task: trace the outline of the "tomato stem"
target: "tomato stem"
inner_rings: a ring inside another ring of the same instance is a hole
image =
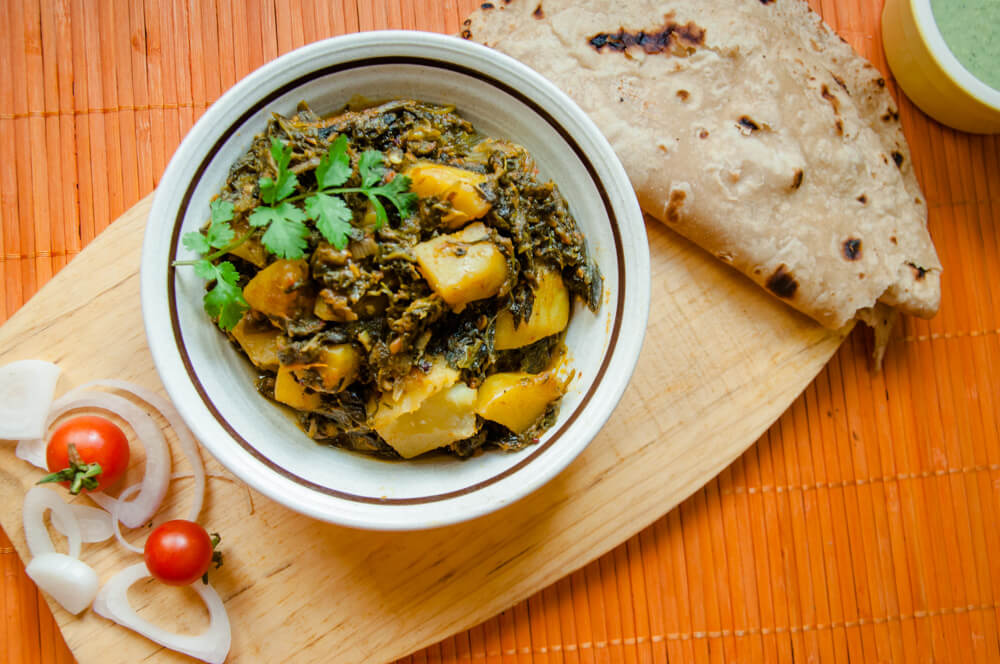
[[[96,489],[99,483],[97,477],[101,474],[102,469],[99,463],[84,464],[78,453],[75,444],[71,443],[67,447],[67,454],[69,461],[68,467],[45,476],[39,480],[37,484],[56,482],[70,482],[69,492],[75,496],[83,489],[92,490]]]

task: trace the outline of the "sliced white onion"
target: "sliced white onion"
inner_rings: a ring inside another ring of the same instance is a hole
[[[201,596],[209,612],[210,624],[206,631],[198,635],[180,635],[161,628],[138,615],[129,602],[128,589],[136,582],[151,575],[144,563],[138,563],[123,570],[106,582],[99,592],[92,607],[96,613],[136,632],[165,647],[212,664],[223,664],[231,646],[231,628],[226,610],[221,599],[212,586],[196,582],[189,586]]]
[[[141,484],[135,484],[128,487],[121,492],[118,499],[112,507],[110,518],[113,534],[120,544],[127,549],[140,554],[144,553],[144,549],[133,545],[124,538],[119,527],[119,511],[122,504],[126,500],[141,487]]]
[[[49,411],[60,372],[59,367],[51,363],[39,360],[21,360],[0,367],[0,440],[36,439],[44,437],[46,426],[46,417]]]
[[[92,604],[100,586],[98,576],[93,568],[76,558],[61,553],[49,552],[37,555],[26,565],[26,573],[35,582],[39,588],[47,593],[65,609],[72,614],[78,614]]]
[[[43,470],[47,470],[47,465],[46,450],[47,444],[45,439],[41,438],[32,438],[19,440],[15,449],[15,455],[25,461]]]
[[[103,509],[81,504],[68,504],[79,526],[82,541],[86,543],[103,542],[114,535],[112,524],[111,515]],[[62,512],[52,512],[52,525],[59,532],[66,535],[67,526],[62,516]]]
[[[24,499],[22,514],[25,537],[30,551],[33,557],[46,553],[56,552],[44,521],[45,510],[51,510],[54,514],[58,513],[65,528],[65,534],[68,540],[68,555],[73,558],[79,558],[82,538],[80,528],[73,512],[56,491],[39,486],[35,486],[27,492]]]
[[[105,387],[130,393],[149,404],[161,413],[177,436],[177,440],[190,465],[195,484],[192,506],[189,513],[188,520],[197,522],[203,505],[206,481],[205,471],[198,446],[186,425],[171,402],[157,393],[145,387],[128,382],[114,379],[103,379],[84,384],[80,389],[86,389],[92,387]]]
[[[131,426],[146,452],[145,469],[140,493],[135,500],[123,505],[120,511],[121,520],[126,526],[137,527],[149,521],[159,508],[166,494],[171,470],[171,459],[164,435],[157,424],[147,412],[127,399],[116,395],[77,388],[65,394],[53,404],[53,410],[50,416],[50,423],[64,413],[74,409],[89,408],[104,410],[120,416]],[[88,493],[91,499],[110,513],[116,499],[101,492]]]

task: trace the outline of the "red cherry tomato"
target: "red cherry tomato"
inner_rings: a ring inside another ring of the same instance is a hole
[[[213,556],[213,546],[210,536],[199,524],[187,520],[179,519],[165,522],[153,530],[146,542],[144,549],[144,557],[146,565],[152,575],[159,580],[169,585],[181,586],[189,584],[200,578],[207,572]]]
[[[130,455],[128,440],[123,431],[113,422],[103,417],[90,415],[85,415],[72,418],[60,425],[52,435],[48,443],[46,453],[47,466],[51,473],[57,473],[71,467],[69,446],[73,444],[80,463],[84,465],[96,463],[100,465],[100,473],[94,476],[97,482],[96,486],[83,486],[84,491],[102,491],[116,483],[125,473],[128,467]],[[63,486],[71,486],[71,481],[62,481]]]

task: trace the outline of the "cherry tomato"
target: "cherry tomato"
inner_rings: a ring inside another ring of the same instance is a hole
[[[130,455],[128,440],[123,431],[113,422],[101,416],[85,415],[72,418],[60,425],[52,435],[47,445],[46,458],[49,471],[56,474],[71,468],[70,444],[78,457],[78,471],[74,468],[64,476],[52,477],[46,481],[67,480],[60,483],[73,488],[74,474],[85,473],[85,467],[95,463],[100,465],[100,472],[94,476],[93,468],[87,476],[94,479],[84,482],[77,482],[75,493],[82,489],[86,491],[102,491],[116,483],[125,473],[128,467]]]
[[[178,586],[187,585],[202,577],[207,571],[213,559],[213,542],[203,527],[192,521],[180,519],[165,522],[153,530],[146,542],[144,549],[144,557],[147,568],[154,577],[167,584]]]

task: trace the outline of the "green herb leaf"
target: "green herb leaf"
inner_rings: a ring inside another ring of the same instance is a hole
[[[292,148],[276,138],[272,138],[271,147],[272,156],[278,169],[277,178],[261,177],[258,182],[262,201],[268,205],[272,205],[291,195],[298,184],[298,180],[296,174],[288,170],[292,152]]]
[[[219,223],[229,222],[233,219],[234,207],[231,202],[220,199],[215,199],[210,203],[211,215],[211,221],[212,225]]]
[[[380,228],[388,219],[384,208],[376,197],[381,196],[387,199],[397,210],[401,218],[405,219],[409,217],[417,200],[417,195],[409,191],[410,183],[410,177],[398,175],[389,182],[379,187],[371,188],[367,193],[375,208],[377,221],[376,228]]]
[[[303,222],[308,218],[305,212],[288,202],[284,202],[274,207],[259,206],[249,215],[249,223],[255,227],[268,226],[261,239],[265,247],[272,253],[287,259],[295,259],[301,257],[307,245],[308,229]]]
[[[197,276],[198,276],[207,281],[213,280],[217,278],[217,273],[216,266],[207,260],[203,259],[198,261],[193,264],[193,268]]]
[[[231,262],[226,261],[214,266],[207,261],[200,261],[193,266],[197,274],[204,277],[211,268],[212,277],[215,281],[215,286],[205,294],[203,302],[206,312],[212,317],[218,319],[219,327],[227,331],[232,329],[240,320],[249,308],[238,285],[239,274]]]
[[[359,170],[362,180],[362,187],[366,188],[370,188],[376,185],[381,180],[385,173],[384,160],[384,156],[380,151],[372,150],[368,150],[362,153],[359,163]]]
[[[348,141],[346,136],[341,134],[331,144],[328,152],[321,160],[316,169],[317,184],[321,190],[342,185],[348,180],[352,171],[349,156],[347,152]]]
[[[184,234],[182,237],[182,243],[184,247],[190,251],[200,254],[206,254],[211,248],[208,238],[200,232],[196,231],[192,231]]]
[[[311,219],[316,219],[316,227],[327,241],[339,250],[346,247],[352,227],[350,223],[353,217],[352,212],[342,198],[333,196],[323,193],[318,193],[305,199],[305,209]]]

